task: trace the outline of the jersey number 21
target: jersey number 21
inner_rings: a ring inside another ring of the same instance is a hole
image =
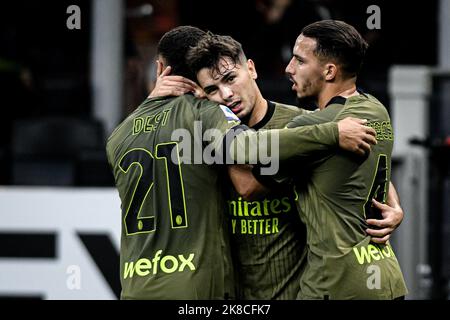
[[[140,172],[128,207],[122,207],[125,230],[127,235],[132,235],[151,232],[156,229],[155,216],[142,212],[143,205],[152,189],[156,187],[153,174],[153,160],[165,166],[165,170],[167,185],[167,198],[171,224],[171,228],[183,228],[187,227],[187,220],[184,190],[182,180],[182,174],[180,162],[174,163],[171,159],[171,155],[174,148],[178,156],[178,146],[176,142],[160,143],[156,147],[154,156],[149,150],[141,148],[131,149],[123,155],[119,162],[119,169],[125,174],[129,174],[132,167],[136,167]]]

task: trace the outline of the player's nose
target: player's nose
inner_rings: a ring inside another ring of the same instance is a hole
[[[285,73],[289,75],[292,75],[293,73],[293,62],[294,58],[291,58],[290,62],[288,64],[285,69]]]
[[[223,100],[230,100],[233,96],[233,92],[230,87],[224,86],[220,88],[221,95]]]

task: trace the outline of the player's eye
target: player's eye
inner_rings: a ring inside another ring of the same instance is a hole
[[[237,76],[230,76],[227,78],[227,82],[231,83],[232,82],[233,82],[236,77]]]
[[[205,86],[203,89],[206,95],[207,93],[207,95],[211,94],[217,90],[217,86],[215,85],[207,85],[209,86]]]
[[[205,92],[207,95],[211,95],[216,93],[217,92],[217,88],[209,88],[211,89],[206,89]]]

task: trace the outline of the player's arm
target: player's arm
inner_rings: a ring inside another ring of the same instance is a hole
[[[227,168],[230,179],[235,189],[241,197],[245,200],[255,200],[262,197],[267,194],[270,190],[258,181],[255,177],[252,172],[252,167],[249,165],[229,165]]]
[[[279,147],[275,145],[276,149],[266,150],[268,144],[258,144],[258,148],[266,149],[261,151],[266,153],[257,152],[257,154],[278,154],[281,161],[297,156],[303,156],[339,145],[343,149],[362,154],[370,150],[369,142],[373,144],[375,133],[373,129],[362,126],[363,121],[359,119],[346,119],[335,124],[331,123],[305,127],[295,129],[293,132],[285,129],[265,132],[257,135],[257,140],[266,140],[275,134],[280,137],[280,142]],[[163,66],[161,62],[157,60],[157,79],[155,87],[149,97],[173,95],[178,96],[192,91],[198,97],[204,97],[204,92],[196,83],[186,78],[179,76],[170,76],[171,69],[170,65],[163,70]],[[241,151],[243,146],[237,146],[237,153],[233,154],[232,159],[240,159],[239,163],[255,163],[259,161],[248,157],[246,153]],[[234,143],[239,145],[255,133],[249,133],[238,136]],[[303,114],[309,113],[309,111],[304,110]]]
[[[293,158],[297,156],[308,155],[318,151],[328,150],[336,147],[340,144],[352,149],[360,143],[356,142],[348,144],[348,142],[357,139],[374,139],[375,131],[371,128],[362,125],[359,120],[346,119],[339,123],[327,123],[291,129],[271,130],[260,131],[248,130],[248,127],[241,125],[239,119],[228,108],[203,100],[198,100],[193,107],[198,111],[204,133],[212,129],[221,132],[222,138],[214,139],[209,143],[216,152],[224,157],[224,163],[228,165],[241,164],[258,164],[266,165],[269,163],[261,161],[260,155],[270,155],[269,160],[279,161]],[[236,189],[244,195],[252,195],[259,194],[262,189],[259,183],[253,183],[257,180],[249,178],[250,171],[232,170]],[[248,175],[243,177],[238,174],[244,174]],[[252,180],[252,184],[245,183]]]
[[[365,120],[350,118],[346,118],[338,122],[331,122],[286,129],[268,130],[261,130],[257,132],[250,130],[245,131],[236,135],[230,145],[229,152],[232,160],[240,164],[257,163],[261,163],[260,154],[277,156],[279,161],[284,161],[296,157],[306,157],[318,152],[335,148],[338,146],[346,150],[363,155],[370,150],[370,144],[376,144],[375,130],[369,127],[364,126]],[[252,146],[257,148],[257,152],[249,152],[254,150],[250,147],[246,147],[252,140]]]
[[[401,223],[403,221],[404,213],[400,205],[400,202],[398,194],[391,181],[390,183],[389,190],[386,204],[379,203],[374,199],[372,200],[375,207],[380,208],[383,219],[379,220],[375,219],[368,219],[367,222],[368,225],[377,227],[379,229],[373,229],[369,227],[366,231],[372,237],[372,241],[376,243],[380,243],[384,244],[388,241],[392,233]]]
[[[339,132],[345,132],[345,129],[352,124],[351,120],[358,123],[362,126],[367,123],[367,120],[360,119],[350,112],[346,112],[342,105],[336,104],[335,105],[331,105],[325,109],[311,113],[304,113],[294,118],[287,124],[287,128],[293,128],[331,122],[336,122],[339,126]],[[359,131],[347,132],[350,134],[340,136],[339,145],[342,149],[362,155],[370,151],[370,144],[376,144],[375,134],[375,130],[368,130],[367,127]],[[365,129],[366,133],[371,133],[368,135],[363,133]]]
[[[281,134],[277,140],[279,145],[279,160],[285,160],[304,155],[308,155],[317,151],[329,149],[336,146],[338,141],[340,146],[355,151],[360,142],[358,139],[367,139],[366,135],[370,135],[372,144],[374,141],[374,131],[370,128],[363,126],[361,121],[356,119],[346,119],[338,123],[330,123],[313,126],[308,126],[299,128],[280,130]],[[238,193],[246,200],[253,200],[262,196],[270,190],[279,187],[279,184],[285,183],[289,181],[293,173],[285,168],[275,176],[266,175],[261,171],[259,166],[256,166],[252,172],[251,166],[240,166],[237,165],[229,167],[228,172],[231,180]],[[257,134],[262,132],[245,131],[235,137],[237,144],[233,149],[238,156],[237,163],[261,163],[260,159],[252,158],[252,155],[269,154],[274,155],[274,150],[260,150],[266,148],[270,148],[271,144],[267,143],[252,143],[253,146],[257,145],[258,149],[253,152],[248,152],[245,148],[245,138],[249,138],[248,134]],[[261,141],[268,142],[267,137]],[[274,133],[270,129],[267,134]],[[366,150],[361,150],[363,155]],[[334,132],[337,127],[338,133]],[[274,170],[277,172],[278,168]]]

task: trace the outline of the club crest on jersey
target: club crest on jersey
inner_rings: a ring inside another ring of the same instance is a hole
[[[221,104],[219,105],[225,115],[226,119],[229,121],[240,121],[239,118],[226,106]]]

